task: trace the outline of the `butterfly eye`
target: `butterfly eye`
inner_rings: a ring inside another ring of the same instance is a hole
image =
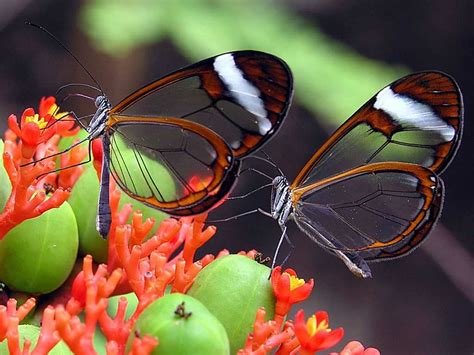
[[[97,96],[97,98],[95,100],[95,105],[98,109],[99,108],[103,107],[104,103],[108,102],[107,101],[107,100],[105,96]]]

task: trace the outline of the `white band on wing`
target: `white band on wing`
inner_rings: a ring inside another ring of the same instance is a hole
[[[386,87],[376,95],[376,101],[374,104],[374,109],[380,109],[390,115],[393,120],[403,126],[413,126],[425,131],[434,131],[439,133],[445,142],[451,141],[454,137],[456,132],[454,128],[438,116],[430,106],[419,102],[407,96],[395,93],[390,87]]]
[[[261,135],[267,134],[272,129],[272,123],[267,117],[267,112],[263,101],[260,97],[260,90],[250,82],[244,78],[243,73],[236,65],[232,54],[230,53],[216,57],[213,65],[221,80],[224,82],[233,98],[248,111],[256,116],[258,128]]]

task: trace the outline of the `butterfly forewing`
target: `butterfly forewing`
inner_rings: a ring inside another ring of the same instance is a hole
[[[363,166],[293,191],[293,197],[295,220],[298,226],[319,244],[327,248],[343,251],[361,251],[386,248],[402,243],[423,226],[427,220],[436,220],[439,213],[434,213],[436,196],[441,196],[439,180],[435,174],[426,168],[412,164],[392,162],[388,163],[377,163]]]
[[[381,90],[341,126],[315,154],[305,166],[292,184],[293,189],[313,184],[318,181],[356,167],[372,163],[393,161],[419,164],[439,174],[444,170],[451,160],[459,144],[462,131],[462,123],[463,107],[461,94],[454,80],[445,74],[438,72],[423,72],[404,77]]]
[[[282,60],[269,54],[253,51],[239,51],[224,54],[204,60],[153,82],[130,95],[113,108],[110,114],[131,115],[154,115],[183,118],[204,125],[220,135],[231,148],[235,157],[242,157],[257,149],[269,139],[279,128],[288,110],[293,90],[292,75],[287,65]]]
[[[171,118],[110,115],[114,123],[109,126],[107,133],[110,137],[110,170],[115,179],[124,191],[134,198],[174,215],[187,215],[203,212],[227,194],[232,186],[239,163],[234,158],[229,148],[220,137],[205,127],[195,123]]]

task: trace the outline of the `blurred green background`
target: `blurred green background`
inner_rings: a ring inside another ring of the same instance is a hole
[[[474,6],[472,1],[421,0],[413,2],[362,0],[214,0],[119,0],[62,1],[58,0],[1,0],[0,5],[0,111],[2,132],[9,113],[20,114],[25,107],[36,106],[41,96],[53,94],[59,86],[72,82],[93,83],[63,49],[42,33],[24,25],[25,19],[45,26],[76,54],[99,82],[114,103],[139,86],[187,64],[223,52],[240,49],[257,49],[278,55],[290,65],[295,77],[295,101],[283,128],[265,149],[291,180],[332,131],[383,86],[411,71],[437,69],[454,75],[464,94],[467,115],[464,141],[452,165],[443,176],[447,190],[444,212],[437,229],[420,250],[402,260],[373,265],[374,279],[366,281],[355,279],[338,260],[325,253],[292,225],[289,234],[296,247],[287,264],[306,278],[315,277],[316,285],[312,299],[303,305],[307,312],[325,308],[330,314],[332,327],[345,326],[347,340],[356,339],[379,348],[383,354],[432,354],[471,353],[474,347],[472,335],[474,318],[473,245],[474,210],[471,183],[474,173],[472,158],[474,143],[469,117],[471,99],[474,92],[474,27],[473,22]],[[209,253],[226,247],[233,251],[255,248],[271,256],[280,232],[276,223],[262,216],[251,216],[219,225],[218,235],[209,246]],[[270,191],[266,190],[239,203],[227,202],[214,214],[223,217],[259,207],[268,209]],[[240,178],[237,193],[244,193],[264,183],[253,175]],[[70,101],[86,114],[93,112],[94,106]]]

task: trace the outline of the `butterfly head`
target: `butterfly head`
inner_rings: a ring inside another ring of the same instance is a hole
[[[97,109],[101,109],[103,110],[112,108],[106,96],[102,95],[99,95],[95,100],[95,105]]]

